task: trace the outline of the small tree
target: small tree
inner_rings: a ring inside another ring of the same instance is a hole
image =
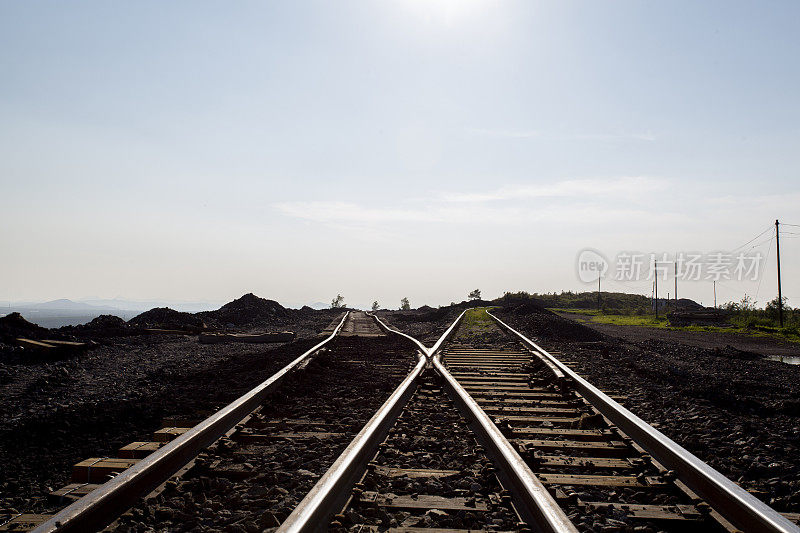
[[[740,303],[740,309],[743,311],[752,311],[756,309],[756,301],[746,294],[745,294]]]
[[[332,309],[336,309],[345,307],[344,298],[341,294],[337,294],[337,296],[333,299],[331,303],[331,307]]]
[[[401,299],[401,303],[400,310],[410,310],[410,303],[409,298],[405,297]]]
[[[374,312],[378,310],[379,308],[379,303],[377,300],[373,302],[372,307],[372,311]]]
[[[778,319],[779,313],[779,300],[777,296],[765,305],[765,313],[767,317],[774,320]],[[787,300],[788,298],[784,296],[781,301],[784,313],[790,313],[792,309],[791,307],[787,305]]]
[[[480,289],[476,289],[472,291],[471,291],[468,296],[470,300],[480,300],[481,298],[481,293]]]

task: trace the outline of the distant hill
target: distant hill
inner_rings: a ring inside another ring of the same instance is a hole
[[[67,299],[59,299],[40,303],[23,303],[12,306],[16,309],[47,310],[90,312],[95,311],[107,311],[118,310],[119,308],[108,306],[103,306],[93,305],[82,302],[77,302]]]
[[[101,315],[108,314],[119,315],[124,318],[129,318],[135,315],[136,311],[127,311],[108,306],[101,306],[93,305],[83,302],[77,302],[67,299],[59,299],[46,302],[32,302],[18,303],[11,306],[8,310],[18,313],[27,320],[40,326],[48,328],[52,328],[86,323]]]
[[[219,307],[219,303],[215,303],[202,301],[180,301],[158,300],[139,300],[127,299],[118,297],[111,299],[82,299],[81,301],[88,304],[105,308],[110,308],[126,310],[145,311],[156,308],[162,308],[166,307],[183,312],[199,312],[212,310]]]
[[[72,300],[63,298],[44,302],[11,302],[5,301],[0,303],[0,310],[30,310],[48,310],[92,312],[99,311],[146,311],[151,309],[167,307],[184,312],[197,312],[213,310],[219,307],[219,303],[199,301],[192,302],[186,301],[151,300],[134,300],[121,298],[105,299],[88,299]]]

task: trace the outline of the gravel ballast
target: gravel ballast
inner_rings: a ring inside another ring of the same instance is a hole
[[[763,359],[760,355],[728,347],[704,348],[654,339],[631,341],[618,338],[546,311],[530,307],[522,309],[506,308],[496,312],[497,316],[532,339],[560,359],[574,362],[575,371],[598,387],[627,396],[625,406],[687,449],[779,511],[800,512],[800,367]]]

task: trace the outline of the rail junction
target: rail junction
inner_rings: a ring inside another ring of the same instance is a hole
[[[0,527],[0,531],[214,531],[339,531],[428,533],[495,531],[732,531],[798,532],[797,516],[778,513],[627,410],[613,397],[597,389],[548,352],[485,309],[470,309],[461,314],[431,348],[369,314],[349,311],[326,330],[320,342],[257,387],[203,421],[172,421],[147,442],[134,442],[122,448],[118,458],[90,458],[74,466],[73,483],[52,493],[65,506],[53,515],[21,515]]]

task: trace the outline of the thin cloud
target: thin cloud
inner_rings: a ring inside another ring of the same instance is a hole
[[[638,196],[665,188],[666,184],[664,180],[648,177],[637,177],[633,176],[603,179],[579,179],[565,180],[551,184],[506,186],[491,191],[472,193],[442,193],[442,199],[447,202],[458,203],[474,203],[542,198],[561,198],[590,199],[600,197],[620,197],[629,198]]]
[[[573,223],[597,224],[622,222],[643,217],[648,213],[636,205],[637,200],[648,198],[655,191],[663,190],[667,184],[665,180],[648,177],[633,177],[574,179],[538,185],[514,185],[481,192],[467,193],[443,193],[422,199],[408,199],[392,205],[379,206],[339,201],[297,201],[276,203],[273,207],[288,217],[316,222],[332,228],[370,228],[374,232],[379,227],[388,228],[399,223],[468,225],[475,224],[502,226],[512,226],[550,220],[569,220]],[[547,198],[547,202],[535,201]]]
[[[274,207],[287,216],[322,222],[338,221],[343,222],[390,222],[405,221],[430,222],[438,220],[435,215],[425,210],[415,209],[377,208],[364,206],[348,202],[330,201],[297,201],[277,203]]]
[[[535,130],[520,130],[477,128],[468,128],[466,132],[475,135],[499,138],[520,139],[535,139],[549,141],[596,141],[607,142],[630,141],[652,142],[656,141],[656,136],[650,132],[621,134],[610,133],[606,134],[584,133],[557,134]]]
[[[615,223],[642,217],[647,213],[641,209],[623,206],[602,206],[582,202],[566,204],[496,205],[479,203],[471,204],[452,204],[441,201],[432,201],[414,208],[403,208],[389,207],[379,208],[353,203],[316,201],[318,202],[296,202],[276,204],[276,208],[286,216],[316,222],[332,227],[343,225],[350,227],[366,227],[387,226],[400,223],[472,225],[515,226],[549,220],[567,220],[576,224]]]
[[[518,130],[496,129],[474,128],[468,128],[467,132],[471,134],[491,137],[508,138],[520,138],[524,139],[529,138],[544,138],[541,132],[534,130]]]

